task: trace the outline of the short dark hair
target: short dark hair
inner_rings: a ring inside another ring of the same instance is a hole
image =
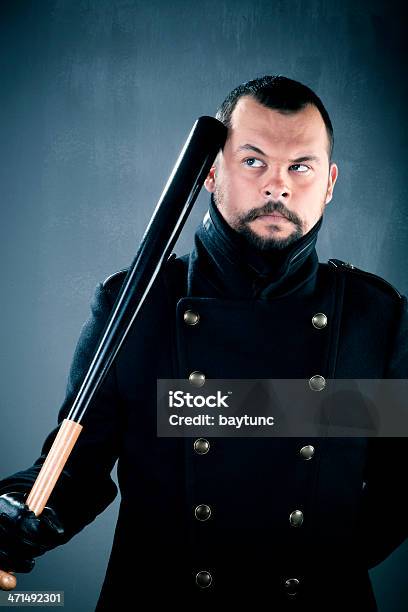
[[[334,143],[333,127],[327,111],[319,97],[307,86],[299,82],[281,75],[272,76],[267,75],[243,83],[230,92],[217,111],[216,118],[222,122],[227,128],[231,127],[231,119],[232,113],[239,99],[244,96],[251,96],[257,101],[267,107],[278,111],[284,114],[294,113],[301,110],[308,105],[314,105],[319,111],[325,124],[329,143],[329,160],[331,160]]]

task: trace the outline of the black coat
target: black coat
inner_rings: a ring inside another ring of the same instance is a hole
[[[129,601],[173,604],[186,609],[226,600],[241,609],[249,599],[256,610],[266,601],[270,610],[336,610],[348,605],[357,610],[376,610],[367,569],[380,562],[405,539],[408,528],[394,519],[395,508],[401,507],[404,493],[399,476],[406,446],[404,439],[333,438],[213,438],[207,454],[197,454],[192,438],[161,438],[156,435],[156,382],[158,378],[186,378],[197,369],[208,378],[309,378],[316,374],[329,378],[406,378],[408,373],[407,313],[406,300],[385,281],[335,260],[319,265],[314,247],[320,223],[297,243],[269,260],[245,247],[212,207],[197,235],[192,255],[170,259],[165,265],[94,403],[83,421],[84,429],[51,498],[67,527],[67,539],[80,530],[112,501],[117,490],[109,475],[117,458],[121,503],[112,552],[97,611],[131,609]],[[59,415],[59,422],[67,413],[126,273],[120,271],[98,286],[92,306],[92,314],[83,329],[73,361],[66,398]],[[30,486],[57,430],[48,435],[42,454],[33,467],[0,482],[0,492]],[[208,571],[213,581],[206,589],[196,585],[197,572]],[[202,503],[212,508],[207,521],[196,520],[195,508]],[[316,312],[327,315],[327,326],[317,330],[311,323]],[[199,324],[192,326],[183,321],[186,309],[200,314]],[[303,524],[294,527],[288,518],[294,509],[303,512]],[[315,453],[307,460],[299,450],[312,445]],[[79,494],[83,500],[81,512],[74,503]]]

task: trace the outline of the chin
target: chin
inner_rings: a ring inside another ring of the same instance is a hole
[[[281,249],[285,248],[302,237],[302,233],[300,229],[293,231],[282,231],[282,228],[278,227],[270,226],[274,231],[263,233],[256,232],[247,226],[240,229],[240,232],[252,246],[264,251],[274,249]]]
[[[264,240],[265,241],[270,240],[274,241],[287,240],[296,235],[296,232],[292,231],[284,231],[278,227],[271,226],[269,231],[260,233],[256,232],[253,232],[256,237],[260,240]]]
[[[291,230],[286,230],[281,228],[281,227],[273,225],[269,225],[267,231],[261,233],[259,232],[253,232],[262,237],[264,238],[281,236],[287,237],[294,233],[293,229]]]

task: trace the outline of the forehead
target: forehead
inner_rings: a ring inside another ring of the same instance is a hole
[[[303,109],[294,113],[284,114],[276,110],[267,108],[248,95],[238,100],[231,117],[231,126],[228,137],[231,146],[235,147],[248,143],[255,145],[275,148],[297,150],[327,150],[328,142],[326,127],[318,109],[312,105],[308,105]]]

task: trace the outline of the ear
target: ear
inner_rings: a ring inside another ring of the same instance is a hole
[[[335,185],[338,175],[338,168],[336,164],[332,163],[330,164],[328,185],[326,195],[325,204],[328,204],[331,200],[333,196],[334,185]]]
[[[204,185],[206,189],[209,193],[213,193],[215,190],[215,174],[216,168],[214,164],[210,169],[209,173],[204,182]]]

